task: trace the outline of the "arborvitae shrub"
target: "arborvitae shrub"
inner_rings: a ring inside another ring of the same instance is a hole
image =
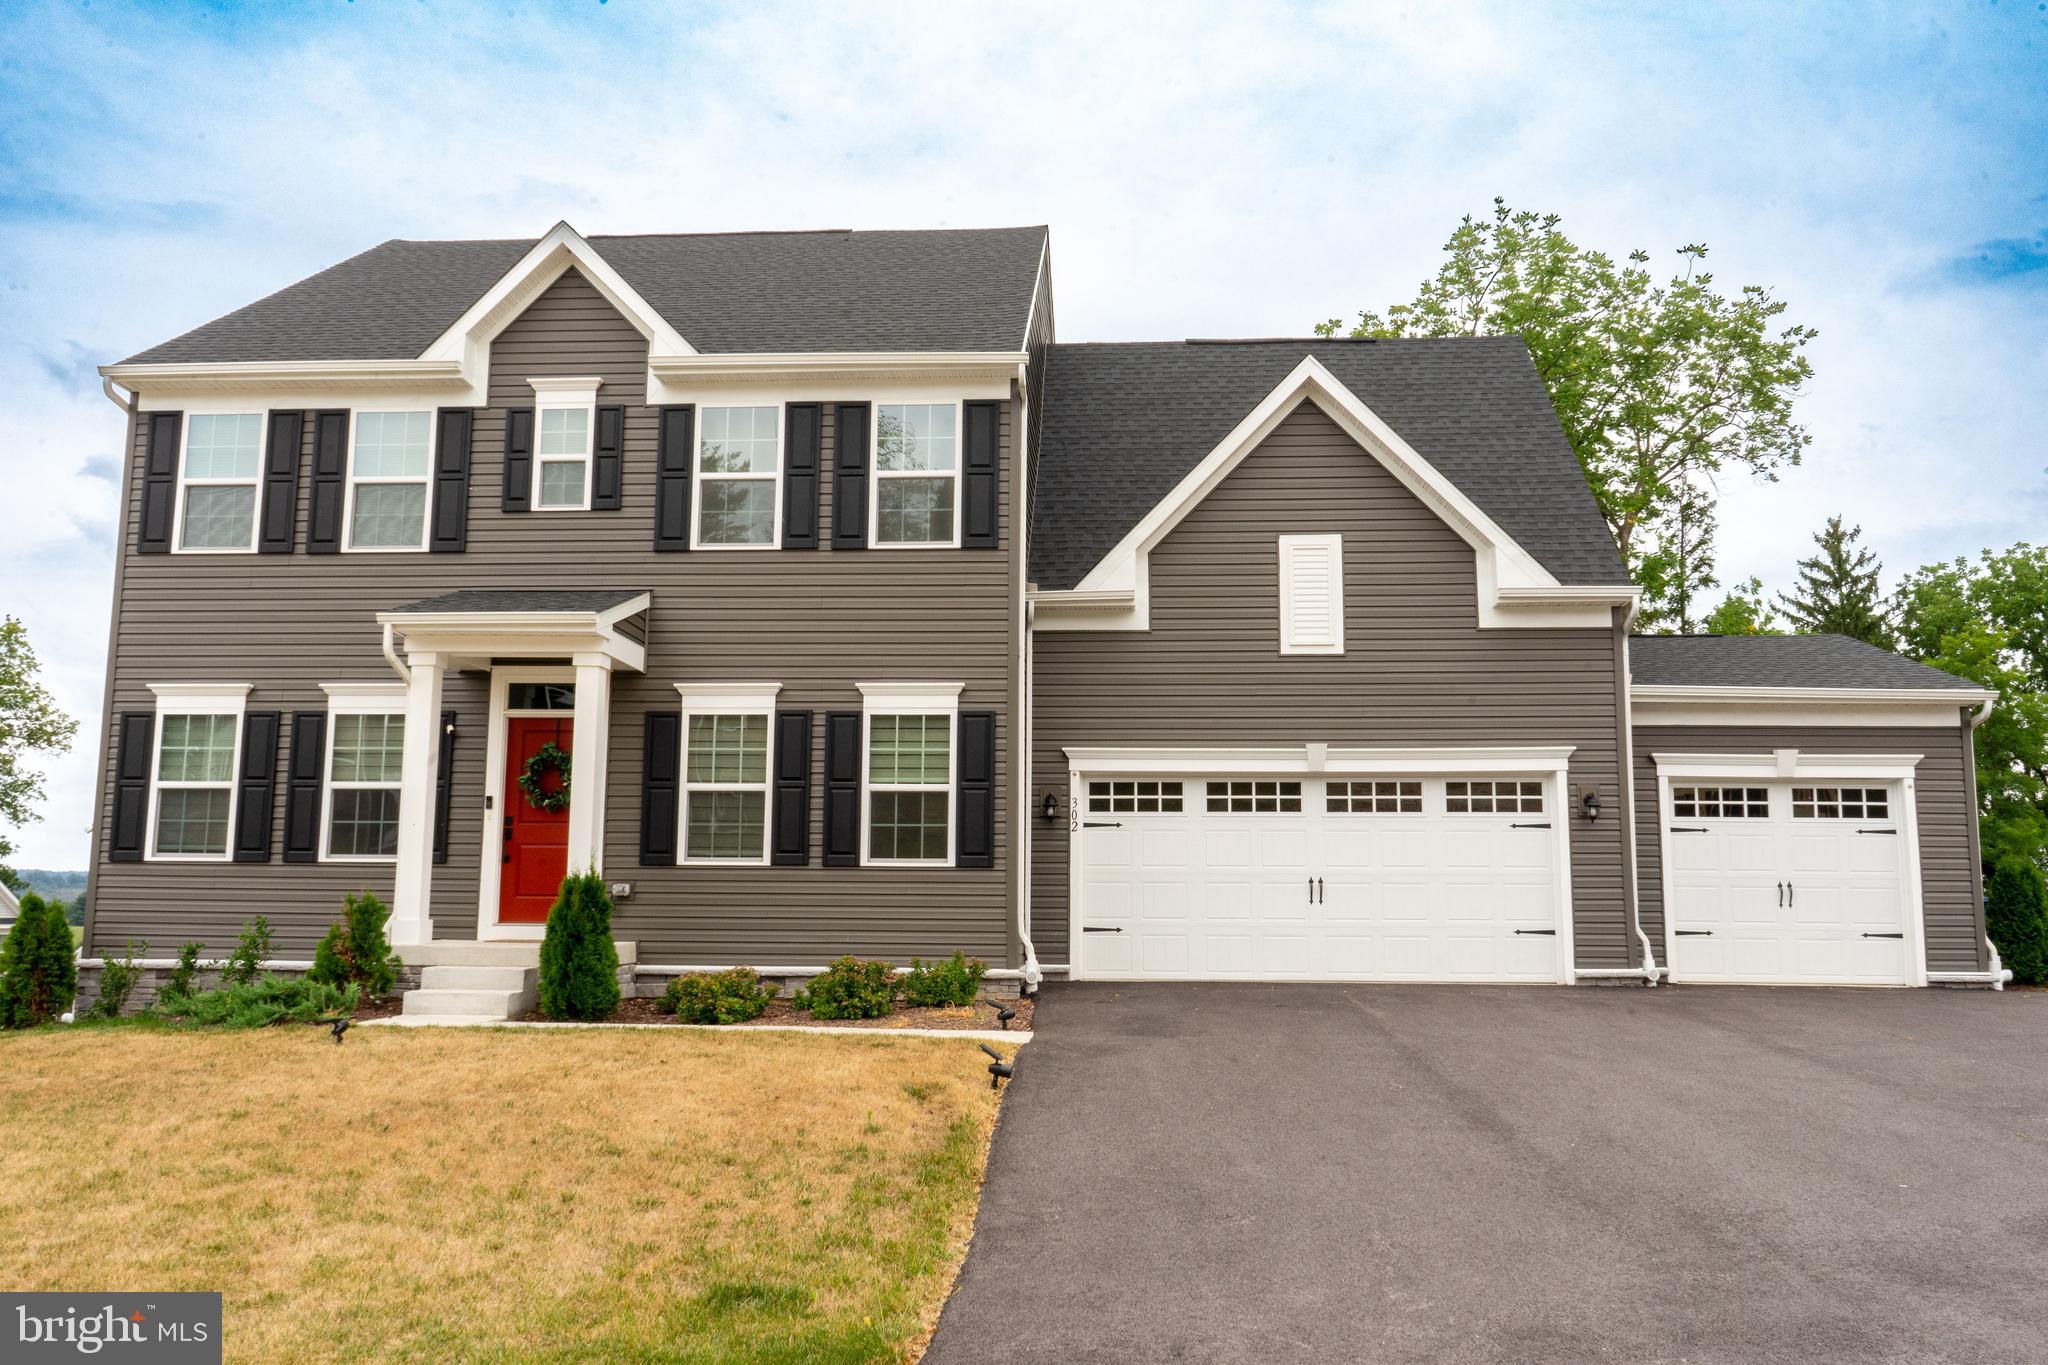
[[[25,1028],[53,1020],[71,1008],[76,992],[76,959],[73,939],[62,908],[31,892],[20,900],[18,917],[0,948],[0,1027]]]
[[[617,1009],[620,997],[617,980],[618,959],[611,932],[612,901],[605,881],[594,872],[567,876],[549,914],[539,958],[538,999],[540,1014],[549,1019],[591,1021],[605,1019]]]
[[[1986,886],[1986,928],[1989,936],[1998,949],[2004,965],[2012,971],[2015,983],[2048,984],[2048,881],[2038,867],[2020,857],[2011,856],[1999,861]]]
[[[346,895],[342,919],[333,924],[316,948],[312,968],[308,974],[313,980],[336,986],[355,983],[370,997],[386,996],[395,986],[403,962],[391,951],[385,928],[390,910],[372,894],[366,891],[362,896]]]

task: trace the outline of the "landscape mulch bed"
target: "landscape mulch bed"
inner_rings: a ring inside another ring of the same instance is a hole
[[[380,999],[362,998],[351,1018],[356,1022],[386,1018],[400,1015],[403,1010],[403,995],[396,993]]]
[[[883,1018],[867,1020],[818,1020],[807,1012],[796,1010],[786,998],[771,1002],[764,1015],[752,1022],[728,1026],[736,1030],[767,1025],[807,1025],[860,1028],[916,1028],[940,1030],[1000,1030],[1003,1026],[997,1016],[997,1006],[983,1000],[970,1007],[948,1008],[901,1008]],[[627,998],[605,1023],[628,1024],[676,1024],[676,1017],[659,1011],[657,997]],[[1034,1005],[1028,998],[1002,1001],[1002,1006],[1017,1011],[1008,1028],[1014,1032],[1030,1029]],[[520,1016],[525,1021],[541,1021],[537,1011]]]

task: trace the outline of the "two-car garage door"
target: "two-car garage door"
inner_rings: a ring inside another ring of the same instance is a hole
[[[1085,781],[1076,820],[1081,880],[1077,951],[1082,976],[1125,979],[1371,980],[1552,982],[1564,979],[1565,933],[1554,778],[1517,776],[1255,779],[1121,778]]]

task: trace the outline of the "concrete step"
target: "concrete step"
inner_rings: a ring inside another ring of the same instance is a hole
[[[471,988],[467,989],[416,989],[404,995],[403,1014],[410,1016],[445,1015],[486,1015],[500,1020],[512,1018],[532,1007],[535,998],[526,990]]]
[[[399,948],[398,952],[407,964],[424,967],[449,966],[536,967],[539,959],[539,940],[504,941],[445,940]],[[637,959],[637,944],[632,942],[614,942],[621,966],[635,965]]]
[[[433,965],[423,968],[421,975],[421,988],[430,990],[449,989],[473,989],[531,991],[537,987],[538,967]]]

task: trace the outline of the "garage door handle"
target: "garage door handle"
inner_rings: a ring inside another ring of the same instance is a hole
[[[1713,931],[1695,930],[1675,929],[1673,932],[1675,936],[1711,936]]]
[[[1513,932],[1518,936],[1555,936],[1557,931],[1553,929],[1517,929]]]
[[[1697,832],[1702,833],[1709,832],[1706,827],[1679,827],[1675,826],[1670,828],[1670,832],[1678,833],[1689,832]]]
[[[1872,938],[1887,939],[1903,939],[1903,932],[1863,932],[1862,937],[1868,939]]]
[[[1778,904],[1779,908],[1783,908],[1785,903],[1785,884],[1781,881],[1777,885]]]
[[[1548,829],[1552,827],[1550,822],[1541,822],[1539,823],[1515,823],[1510,826],[1511,829]]]
[[[1122,933],[1122,927],[1110,927],[1084,926],[1083,933]]]

